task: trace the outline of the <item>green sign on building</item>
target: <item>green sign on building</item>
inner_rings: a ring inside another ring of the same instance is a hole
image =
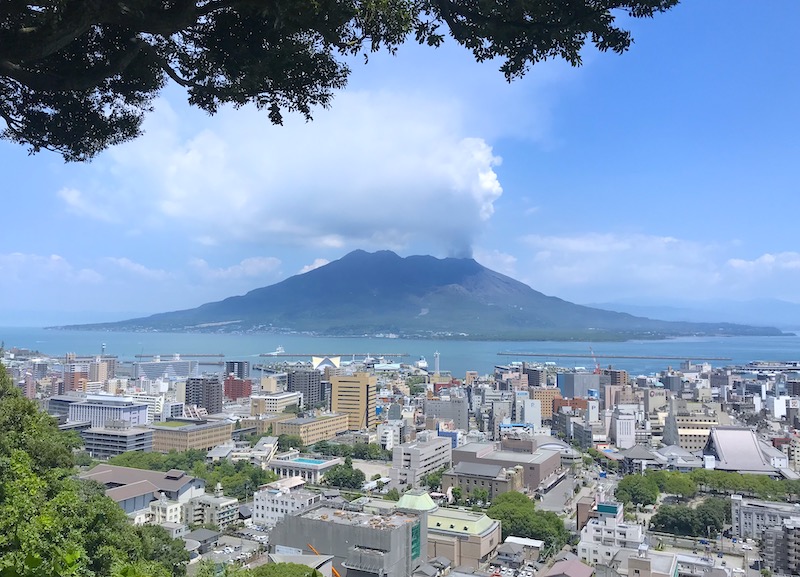
[[[416,559],[420,557],[421,553],[421,530],[420,523],[416,522],[413,526],[411,532],[412,539],[411,548],[412,559]]]

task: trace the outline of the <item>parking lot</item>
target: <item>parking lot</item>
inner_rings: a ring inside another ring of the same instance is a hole
[[[501,577],[533,577],[536,575],[536,571],[532,567],[524,566],[518,569],[514,569],[509,567],[504,567],[493,565],[489,567],[491,572],[498,572]]]
[[[246,564],[259,557],[266,548],[268,541],[268,532],[251,529],[243,529],[235,535],[225,535],[221,536],[217,545],[214,549],[202,555],[201,560],[225,565],[237,563]],[[194,563],[187,568],[187,574],[192,575],[196,572],[198,567],[197,563]]]

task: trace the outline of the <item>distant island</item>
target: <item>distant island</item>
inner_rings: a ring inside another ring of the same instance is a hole
[[[73,329],[127,331],[265,333],[300,333],[323,336],[393,336],[407,338],[433,338],[518,341],[545,340],[615,341],[637,339],[659,339],[682,336],[779,336],[785,334],[776,328],[729,323],[700,323],[657,320],[575,304],[552,296],[547,296],[516,280],[491,270],[468,258],[437,258],[430,256],[401,257],[390,251],[368,252],[357,250],[320,268],[291,277],[275,284],[194,308],[116,322],[56,327]]]

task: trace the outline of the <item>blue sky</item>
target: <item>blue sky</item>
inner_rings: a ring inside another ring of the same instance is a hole
[[[0,165],[6,194],[0,251],[0,326],[107,320],[195,306],[275,282],[359,248],[441,256],[471,254],[483,264],[525,282],[540,291],[577,302],[684,303],[689,301],[778,298],[797,302],[800,256],[794,220],[800,206],[800,75],[795,27],[800,18],[800,3],[790,0],[769,2],[708,0],[686,3],[654,19],[630,22],[636,44],[623,56],[586,50],[582,69],[554,61],[537,66],[523,79],[507,85],[494,63],[478,64],[453,42],[438,50],[405,45],[397,56],[373,55],[368,65],[355,60],[349,86],[311,124],[294,117],[278,128],[254,110],[224,111],[212,118],[189,108],[176,88],[167,89],[145,125],[146,136],[108,151],[89,164],[67,164],[49,152],[30,157],[23,148],[0,141]]]

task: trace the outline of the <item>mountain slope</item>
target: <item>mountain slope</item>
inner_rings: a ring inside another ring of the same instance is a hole
[[[578,305],[540,293],[514,279],[490,270],[471,259],[438,259],[428,256],[401,257],[390,251],[371,252],[355,251],[338,260],[304,274],[291,277],[279,283],[195,308],[113,323],[76,327],[127,330],[254,330],[305,331],[331,335],[358,335],[390,332],[408,336],[457,335],[480,338],[535,339],[592,339],[651,338],[687,334],[781,334],[776,329],[727,324],[706,324],[660,321]]]

